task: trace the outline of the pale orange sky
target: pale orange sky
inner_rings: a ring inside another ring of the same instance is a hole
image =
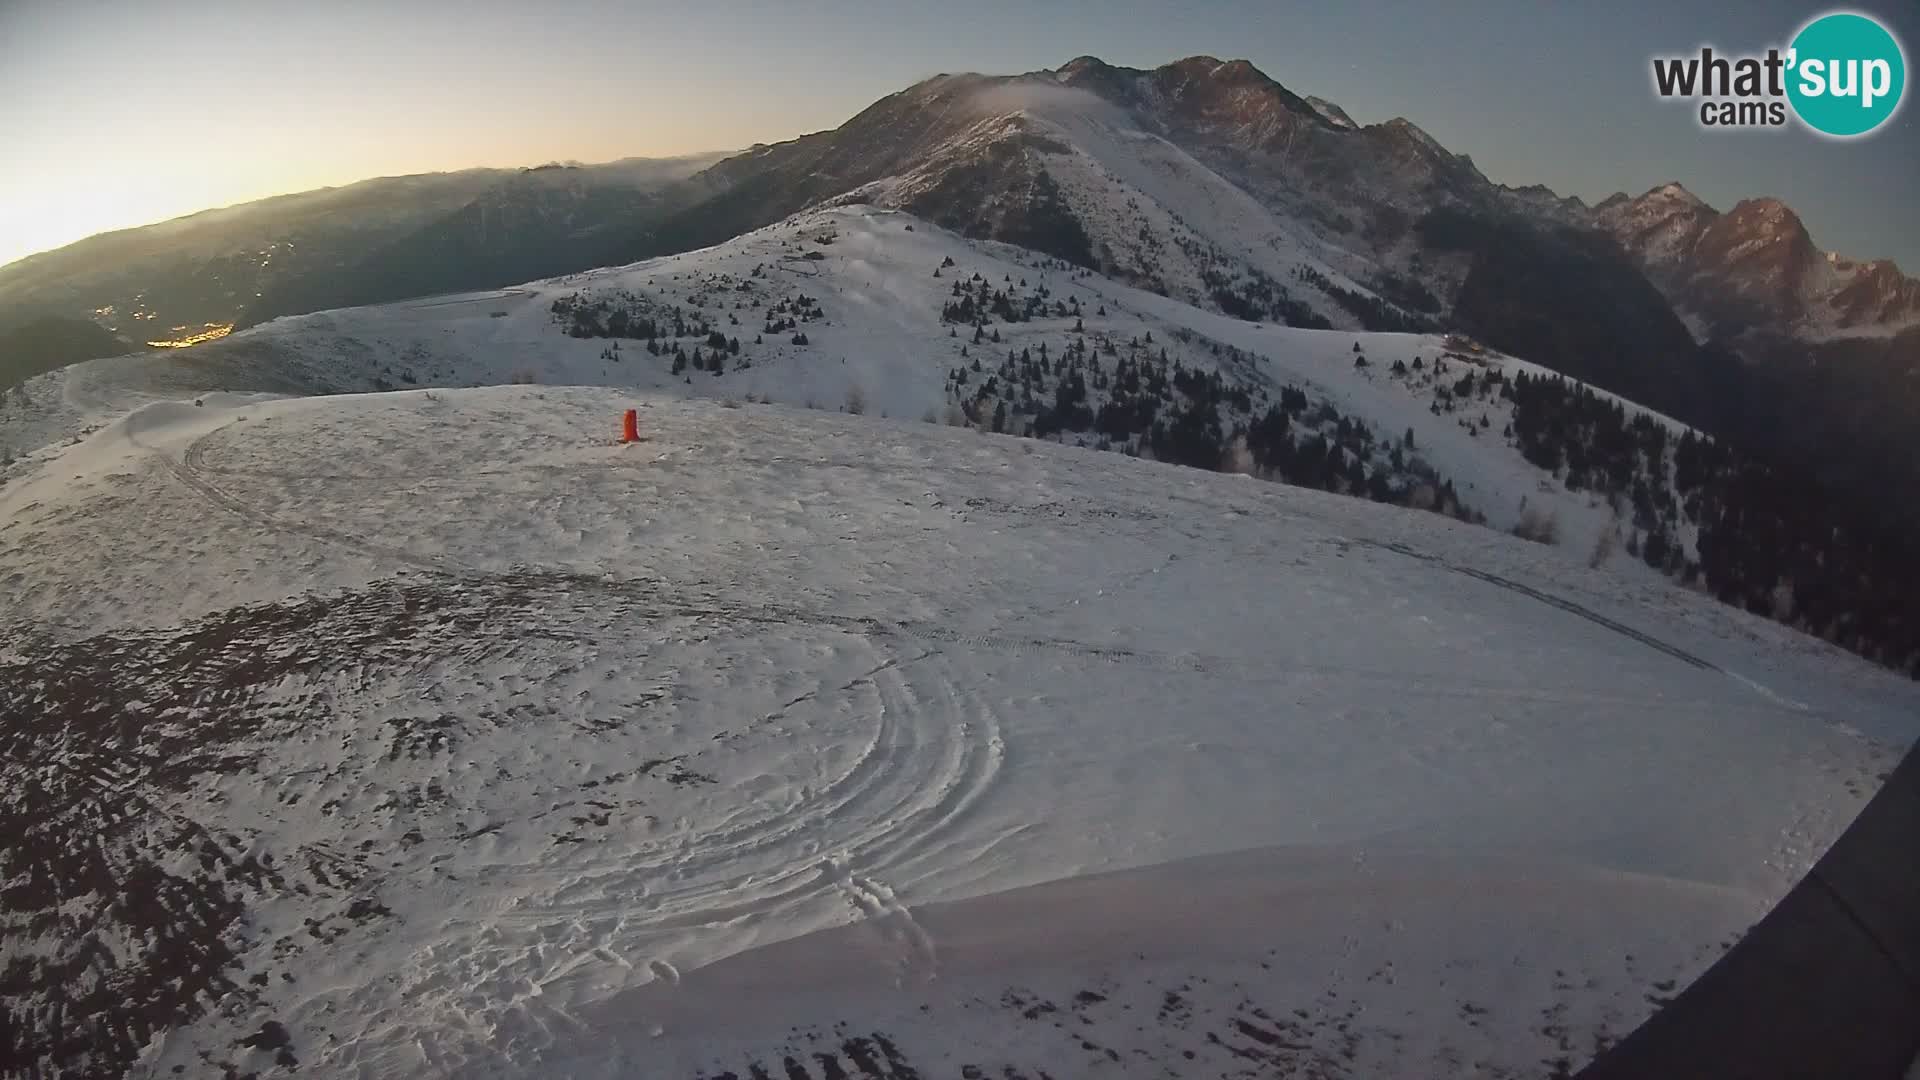
[[[1677,179],[1722,209],[1747,196],[1778,195],[1798,209],[1819,244],[1862,258],[1891,256],[1920,271],[1920,204],[1910,194],[1920,163],[1920,112],[1910,108],[1881,136],[1844,146],[1797,132],[1704,135],[1685,111],[1651,99],[1647,57],[1712,41],[1730,49],[1765,48],[1815,9],[1779,0],[1728,9],[1709,0],[1626,0],[1613,6],[1486,0],[1437,6],[1423,0],[1373,0],[1334,8],[1307,0],[1213,0],[1205,5],[1149,0],[893,0],[650,0],[391,0],[0,0],[0,264],[95,233],[290,191],[400,173],[739,148],[837,125],[880,97],[940,71],[1028,72],[1090,53],[1118,63],[1150,67],[1195,53],[1247,58],[1294,91],[1333,99],[1363,124],[1406,115],[1500,183],[1543,183],[1591,201]],[[1912,0],[1860,0],[1912,42],[1920,35]]]
[[[273,195],[387,175],[564,160],[600,161],[635,155],[662,156],[735,148],[836,125],[872,97],[844,80],[817,78],[770,95],[760,81],[722,79],[695,37],[678,46],[580,35],[580,26],[610,16],[597,5],[534,12],[535,5],[474,4],[462,16],[451,5],[417,4],[396,15],[369,4],[297,5],[278,3],[130,4],[87,2],[48,4],[0,0],[0,142],[19,154],[0,173],[0,264],[97,233]]]

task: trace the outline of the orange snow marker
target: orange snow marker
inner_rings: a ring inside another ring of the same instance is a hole
[[[624,444],[640,441],[637,429],[637,409],[629,409],[625,411],[623,425],[623,433],[620,441]]]

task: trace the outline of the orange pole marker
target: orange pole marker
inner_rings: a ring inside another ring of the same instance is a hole
[[[637,409],[629,409],[625,411],[623,425],[622,443],[631,443],[639,441],[639,437],[637,429]]]

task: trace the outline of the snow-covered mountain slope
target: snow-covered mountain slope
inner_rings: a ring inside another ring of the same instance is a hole
[[[945,144],[910,171],[852,191],[844,200],[905,207],[972,232],[1003,237],[1009,230],[992,220],[994,200],[1015,201],[995,190],[983,210],[970,190],[983,161],[1007,159],[1006,169],[1026,184],[1043,183],[1056,190],[1060,213],[1085,233],[1088,261],[1110,276],[1204,307],[1216,306],[1218,294],[1264,290],[1299,304],[1295,319],[1357,329],[1360,321],[1323,290],[1302,282],[1324,281],[1358,295],[1374,295],[1339,268],[1371,265],[1324,241],[1300,222],[1276,213],[1166,138],[1142,128],[1135,116],[1086,91],[1038,82],[1003,86],[982,92],[974,107],[986,115],[971,130]],[[1015,187],[1013,177],[996,177],[999,187]],[[1251,300],[1264,317],[1271,308]]]
[[[1431,324],[1465,271],[1459,260],[1421,249],[1413,227],[1425,212],[1439,205],[1494,206],[1499,196],[1483,176],[1404,119],[1359,128],[1290,93],[1245,62],[1193,57],[1149,71],[1120,68],[1084,56],[1059,68],[1010,76],[940,75],[888,96],[836,128],[722,161],[698,179],[715,193],[648,233],[654,250],[677,250],[719,240],[799,211],[846,200],[904,209],[968,235],[1014,243],[1190,301],[1297,324],[1400,329]]]
[[[1637,1022],[1764,910],[1843,828],[1914,733],[1916,686],[1692,593],[1572,565],[1549,549],[1439,516],[1117,455],[922,423],[614,388],[515,387],[150,405],[16,466],[0,496],[0,579],[9,590],[0,650],[0,914],[9,1064],[103,1075],[600,1076],[1237,1075],[1254,1066],[1340,1077],[1514,1075],[1570,1068]],[[403,307],[276,327],[286,356],[382,319],[361,363],[374,372],[439,334],[444,352],[501,348],[542,374],[596,369],[599,342],[552,338],[546,293],[499,317]],[[789,364],[827,386],[867,376],[875,402],[937,401],[949,357],[882,387],[873,368],[814,349],[695,379],[742,392]],[[917,324],[856,310],[822,278],[810,338],[907,344]],[[844,213],[821,265],[889,280],[859,231],[904,229],[903,218]],[[622,288],[698,280],[683,263],[596,278]],[[638,409],[643,443],[613,443],[623,409]]]
[[[1876,472],[1889,449],[1909,459],[1903,376],[1913,367],[1915,287],[1889,264],[1819,258],[1789,210],[1763,199],[1721,216],[1677,190],[1590,207],[1541,187],[1502,187],[1405,118],[1361,125],[1327,102],[1301,97],[1248,63],[1198,55],[1143,71],[1084,56],[1053,69],[1006,76],[943,74],[888,96],[836,128],[733,157],[700,175],[712,192],[649,231],[635,252],[677,251],[713,243],[800,211],[848,199],[904,209],[968,236],[1011,242],[1207,309],[1273,323],[1405,331],[1450,327],[1684,418],[1762,456],[1805,463],[1820,485],[1865,508],[1876,496],[1845,478]],[[1851,403],[1892,398],[1894,405],[1863,411]]]
[[[1132,413],[1114,426],[1099,415],[1116,397],[1150,410],[1163,430],[1200,405],[1180,379],[1204,377],[1221,447],[1195,451],[1211,469],[1229,452],[1248,459],[1237,467],[1361,493],[1481,517],[1493,528],[1509,530],[1524,519],[1555,521],[1566,557],[1635,564],[1619,543],[1632,528],[1613,504],[1527,462],[1509,436],[1514,407],[1502,387],[1534,365],[1426,335],[1321,332],[1250,323],[1214,314],[1005,245],[966,240],[908,215],[856,206],[810,212],[710,249],[506,290],[281,319],[167,361],[119,359],[79,365],[32,383],[0,408],[0,427],[18,454],[97,425],[140,403],[206,391],[321,393],[506,383],[595,384],[842,410],[855,398],[863,411],[896,418],[930,418],[1160,456],[1180,455]],[[1288,414],[1286,439],[1332,462],[1338,478],[1320,479],[1319,467],[1273,465],[1245,445],[1276,406]],[[1088,409],[1080,420],[1050,421],[1064,384],[1079,385]],[[635,334],[645,320],[657,337],[573,337],[570,332]],[[977,312],[955,319],[952,307],[977,299]],[[1124,397],[1130,371],[1149,384]]]

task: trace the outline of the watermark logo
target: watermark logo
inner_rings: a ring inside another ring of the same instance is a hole
[[[1801,27],[1784,50],[1775,46],[1762,54],[1726,55],[1704,46],[1697,55],[1655,57],[1652,61],[1653,87],[1660,98],[1695,101],[1700,126],[1712,129],[1782,128],[1793,118],[1820,135],[1841,139],[1867,135],[1885,125],[1897,112],[1904,98],[1907,68],[1904,50],[1892,32],[1871,16],[1843,11],[1819,16]]]

